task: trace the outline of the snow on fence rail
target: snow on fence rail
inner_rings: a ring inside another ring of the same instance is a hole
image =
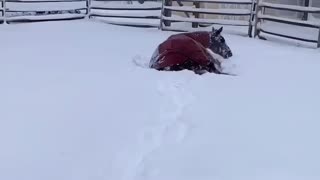
[[[89,7],[89,18],[94,18],[110,24],[123,25],[139,27],[159,27],[160,18],[161,10],[161,3],[157,2],[149,1],[143,2],[143,3],[135,1],[130,1],[108,0],[90,0],[91,3]]]
[[[88,0],[6,0],[4,4],[5,4],[5,11],[4,18],[7,23],[22,22],[32,22],[47,21],[70,20],[81,19],[85,18],[88,11],[87,4]]]
[[[258,0],[257,4],[257,8],[254,37],[258,36],[259,38],[266,39],[260,35],[261,32],[264,33],[286,38],[302,41],[306,42],[317,43],[317,46],[319,49],[320,45],[320,21],[314,21],[306,19],[294,19],[286,17],[281,17],[268,14],[265,13],[267,8],[282,11],[288,11],[299,12],[309,15],[307,14],[314,13],[319,13],[320,15],[320,8],[312,7],[306,7],[294,5],[288,5],[280,4],[265,2]],[[269,21],[284,24],[296,26],[306,28],[312,28],[318,30],[317,37],[313,38],[313,39],[301,37],[297,37],[298,33],[293,34],[295,35],[289,35],[287,34],[270,31],[270,25],[267,29],[262,26],[263,21]]]
[[[173,6],[173,0],[163,0],[163,8],[161,22],[161,29],[166,30],[180,30],[171,27],[172,22],[191,22],[193,28],[198,28],[199,26],[203,26],[215,24],[223,25],[240,26],[248,26],[248,34],[250,38],[252,34],[252,29],[254,25],[253,21],[254,19],[255,4],[256,0],[177,0],[177,4],[180,6]],[[200,7],[204,4],[214,4],[219,5],[223,4],[234,5],[245,5],[249,8],[239,9],[241,8],[212,8]],[[205,15],[217,15],[239,17],[241,17],[245,20],[234,20],[214,18],[207,18],[201,17],[200,19],[200,14]],[[177,16],[172,16],[173,12],[180,12],[184,13],[187,17]],[[189,2],[193,3],[193,7],[183,6],[182,2]],[[192,16],[189,14],[191,12]],[[247,17],[247,20],[244,18]]]

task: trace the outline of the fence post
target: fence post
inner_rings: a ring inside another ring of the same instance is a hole
[[[318,39],[317,48],[320,48],[320,28],[319,26],[319,30]]]
[[[1,0],[1,5],[2,11],[3,23],[4,21],[4,0]]]
[[[161,9],[160,20],[160,24],[159,29],[162,30],[163,30],[163,20],[164,6],[164,0],[160,1],[162,2],[161,5]]]
[[[252,0],[251,9],[251,11],[249,19],[249,23],[248,34],[251,39],[252,36],[253,22],[255,18],[254,13],[256,9],[256,0]]]
[[[303,15],[302,20],[308,20],[309,13],[308,12],[304,12]],[[310,3],[310,1],[309,0],[305,0],[304,5],[305,7],[309,7]]]
[[[86,13],[86,17],[89,18],[90,18],[91,2],[91,0],[86,0],[86,9],[87,9]]]
[[[200,3],[198,2],[193,2],[193,6],[194,5],[196,9],[200,8]],[[192,27],[194,28],[198,28],[199,24],[200,23],[192,22]],[[196,19],[199,18],[199,13],[195,12],[193,14]]]
[[[168,9],[164,9],[164,16],[169,17],[171,17],[172,13],[172,11]],[[164,0],[164,6],[168,6],[172,6],[172,0]],[[170,26],[171,24],[171,22],[166,20],[164,20],[165,27],[166,26]],[[164,8],[166,7],[162,7]]]
[[[258,27],[259,18],[258,15],[259,11],[261,11],[261,7],[259,6],[260,0],[257,0],[256,5],[256,9],[255,24],[254,37],[255,37],[259,34]]]
[[[2,0],[2,6],[3,12],[2,10],[3,14],[3,23],[6,24],[7,23],[6,18],[6,0]]]

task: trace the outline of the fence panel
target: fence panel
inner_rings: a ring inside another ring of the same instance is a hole
[[[108,23],[117,25],[121,25],[139,27],[159,27],[160,18],[161,12],[161,2],[153,1],[130,1],[108,0],[92,0],[89,9],[89,17]]]
[[[6,6],[5,13],[5,19],[7,23],[35,22],[44,21],[72,20],[77,19],[82,19],[86,17],[87,11],[87,0],[6,0],[5,5]]]
[[[187,23],[191,23],[193,28],[209,26],[213,24],[225,25],[234,26],[248,26],[248,35],[251,37],[252,32],[255,7],[255,0],[237,0],[239,1],[231,0],[181,0],[175,1],[178,5],[173,6],[174,2],[173,0],[164,0],[162,16],[161,20],[161,28],[164,30],[180,30],[176,28],[171,27],[172,23],[181,22]],[[219,5],[227,5],[236,5],[236,8],[220,8]],[[224,19],[219,17],[221,16],[229,16],[236,17],[239,19]],[[209,15],[213,15],[214,17],[205,18]],[[182,3],[189,3],[189,5],[185,5]],[[217,6],[215,7],[206,7],[204,6]],[[245,8],[237,8],[237,7],[241,6]],[[184,13],[179,15],[178,13]]]
[[[257,7],[257,15],[256,19],[254,36],[258,36],[259,38],[266,39],[266,38],[261,36],[261,33],[263,33],[281,37],[286,38],[312,43],[316,43],[318,48],[320,47],[320,20],[311,20],[307,18],[309,14],[320,14],[320,8],[312,7],[308,7],[296,5],[291,5],[279,4],[267,2],[261,1],[263,0],[258,0]],[[266,13],[266,9],[270,9],[280,11],[289,11],[296,12],[304,14],[303,18],[298,18],[281,17]],[[276,24],[268,24],[268,22],[278,23]],[[314,31],[310,31],[311,28]],[[281,33],[278,31],[282,31]]]

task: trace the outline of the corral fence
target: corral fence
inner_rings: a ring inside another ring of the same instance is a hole
[[[45,0],[2,0],[0,9],[1,13],[0,22],[9,24],[14,23],[67,20],[86,19],[94,19],[108,23],[118,25],[157,28],[170,31],[185,31],[201,29],[215,24],[219,25],[234,26],[239,26],[247,28],[247,35],[250,37],[257,37],[264,39],[263,33],[271,35],[313,43],[320,47],[320,19],[314,19],[308,18],[310,14],[320,14],[320,8],[310,7],[308,2],[303,5],[290,5],[273,3],[269,0],[145,0]],[[308,28],[313,29],[312,33],[307,33],[308,37],[300,37],[301,33],[296,33],[288,30],[296,28],[285,28],[284,32],[279,32],[278,26],[273,24],[269,24],[270,21],[278,24],[296,26],[299,28]],[[302,13],[302,18],[294,19],[287,17],[283,17],[270,13],[269,9],[278,11]],[[304,0],[306,3],[310,0]]]
[[[89,18],[97,19],[111,24],[132,26],[139,27],[159,27],[159,24],[161,16],[161,3],[156,1],[148,1],[144,2],[132,1],[124,1],[120,2],[116,0],[90,0],[89,4]]]
[[[266,2],[262,0],[257,0],[257,8],[255,23],[255,30],[254,35],[264,39],[261,35],[261,33],[270,34],[276,36],[312,43],[316,43],[318,48],[320,47],[320,19],[309,19],[310,14],[320,14],[320,8],[314,7],[309,7],[309,0],[305,0],[305,6],[293,5],[289,5],[276,3]],[[275,15],[268,13],[268,10],[273,10],[283,12],[296,12],[302,14],[301,18],[297,17],[279,16],[280,12]],[[285,31],[279,32],[280,31],[275,24],[271,25],[267,22],[274,22],[280,24],[284,27]],[[299,30],[303,28],[310,28],[316,31],[310,31],[309,30],[310,34],[302,33]],[[262,25],[266,24],[266,26]],[[288,25],[290,26],[283,26]]]
[[[3,17],[2,15],[4,21],[9,24],[11,23],[32,22],[48,21],[69,20],[81,19],[85,18],[88,13],[87,0],[3,0],[2,3]]]
[[[164,0],[161,22],[162,29],[167,30],[178,30],[180,29],[170,27],[172,22],[188,22],[192,23],[193,28],[203,27],[207,25],[218,24],[218,25],[239,26],[244,26],[248,27],[248,34],[250,38],[252,35],[252,31],[254,24],[253,22],[254,18],[256,2],[255,0],[237,0],[239,1],[231,0],[183,0],[177,1],[177,5],[173,5],[175,1],[171,0]],[[172,16],[173,12],[180,12],[185,14],[185,17],[179,16]],[[188,3],[192,3],[192,6],[183,6],[182,2]],[[224,5],[229,5],[225,8],[220,8]],[[234,17],[228,19],[223,17]]]

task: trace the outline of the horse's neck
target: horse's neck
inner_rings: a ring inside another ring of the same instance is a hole
[[[200,32],[195,32],[185,33],[185,35],[191,38],[199,43],[206,48],[209,48],[210,44],[210,32],[204,31],[198,31]]]

